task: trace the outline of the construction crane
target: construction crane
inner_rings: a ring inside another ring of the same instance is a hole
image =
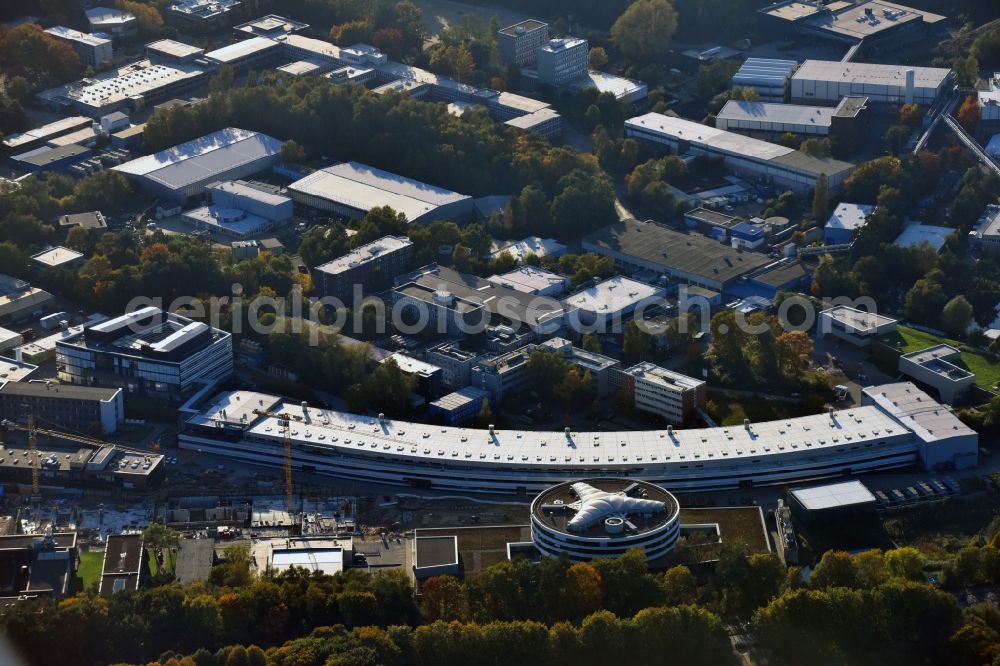
[[[284,467],[285,485],[287,510],[290,516],[294,513],[293,483],[292,466],[292,444],[290,432],[290,421],[286,418],[279,422],[283,424]]]
[[[40,494],[39,467],[37,441],[37,435],[34,415],[30,412],[27,418],[28,438],[31,460],[32,496],[37,498]]]
[[[273,412],[267,410],[255,409],[254,414],[267,417],[277,418],[282,434],[284,453],[284,469],[286,504],[288,513],[293,514],[295,509],[294,498],[292,459],[291,418],[290,414]]]

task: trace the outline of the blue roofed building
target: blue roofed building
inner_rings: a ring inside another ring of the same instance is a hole
[[[741,222],[731,228],[730,233],[731,240],[733,247],[747,249],[755,249],[763,245],[766,241],[766,235],[763,228],[748,222]]]

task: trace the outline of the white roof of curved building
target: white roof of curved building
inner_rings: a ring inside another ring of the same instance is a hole
[[[304,415],[301,403],[269,395],[242,391],[223,395],[213,404],[188,421],[192,424],[212,427],[249,425],[248,435],[281,442],[282,428],[277,417],[253,416],[254,407],[292,415],[291,436],[294,441],[315,446],[361,450],[405,460],[450,460],[467,465],[514,466],[569,467],[592,471],[595,462],[603,468],[632,468],[637,464],[673,462],[695,466],[714,460],[747,460],[799,451],[877,445],[908,433],[907,429],[875,406],[865,406],[835,412],[832,419],[828,413],[739,426],[667,431],[571,432],[569,438],[562,432],[497,430],[492,436],[488,431],[391,420],[379,421],[374,417],[309,407]],[[239,417],[232,411],[234,405],[240,405]]]

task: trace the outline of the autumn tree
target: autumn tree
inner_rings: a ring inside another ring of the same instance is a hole
[[[445,621],[466,621],[469,617],[469,608],[467,594],[465,588],[456,578],[449,576],[436,576],[423,581],[420,586],[420,612],[426,622]]]
[[[606,51],[603,47],[594,47],[589,50],[588,57],[588,64],[591,69],[600,69],[606,65],[608,61],[608,55]]]
[[[68,81],[77,76],[80,69],[80,58],[71,46],[45,33],[39,25],[32,23],[26,23],[13,28],[0,27],[0,57],[5,73],[16,76],[22,76],[34,85],[43,85],[48,83]]]
[[[654,62],[666,56],[670,49],[670,40],[677,26],[677,14],[672,5],[666,0],[636,0],[614,23],[611,28],[612,40],[627,58],[640,63]]]
[[[156,6],[151,4],[147,4],[133,0],[119,0],[115,3],[119,8],[135,16],[140,29],[144,32],[153,32],[163,26],[163,18]]]
[[[974,311],[972,306],[964,296],[960,294],[948,301],[943,308],[941,312],[941,325],[944,330],[951,335],[958,337],[963,337],[973,320]]]
[[[956,119],[965,130],[971,134],[974,133],[979,121],[980,115],[979,103],[976,97],[970,95],[965,98],[956,115]]]

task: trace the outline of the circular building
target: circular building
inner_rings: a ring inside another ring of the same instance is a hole
[[[643,548],[647,560],[657,559],[673,548],[679,536],[679,504],[674,496],[662,488],[648,482],[624,479],[592,479],[559,484],[543,491],[531,504],[531,527],[533,544],[544,556],[557,557],[565,555],[575,562],[622,556],[630,548]]]

